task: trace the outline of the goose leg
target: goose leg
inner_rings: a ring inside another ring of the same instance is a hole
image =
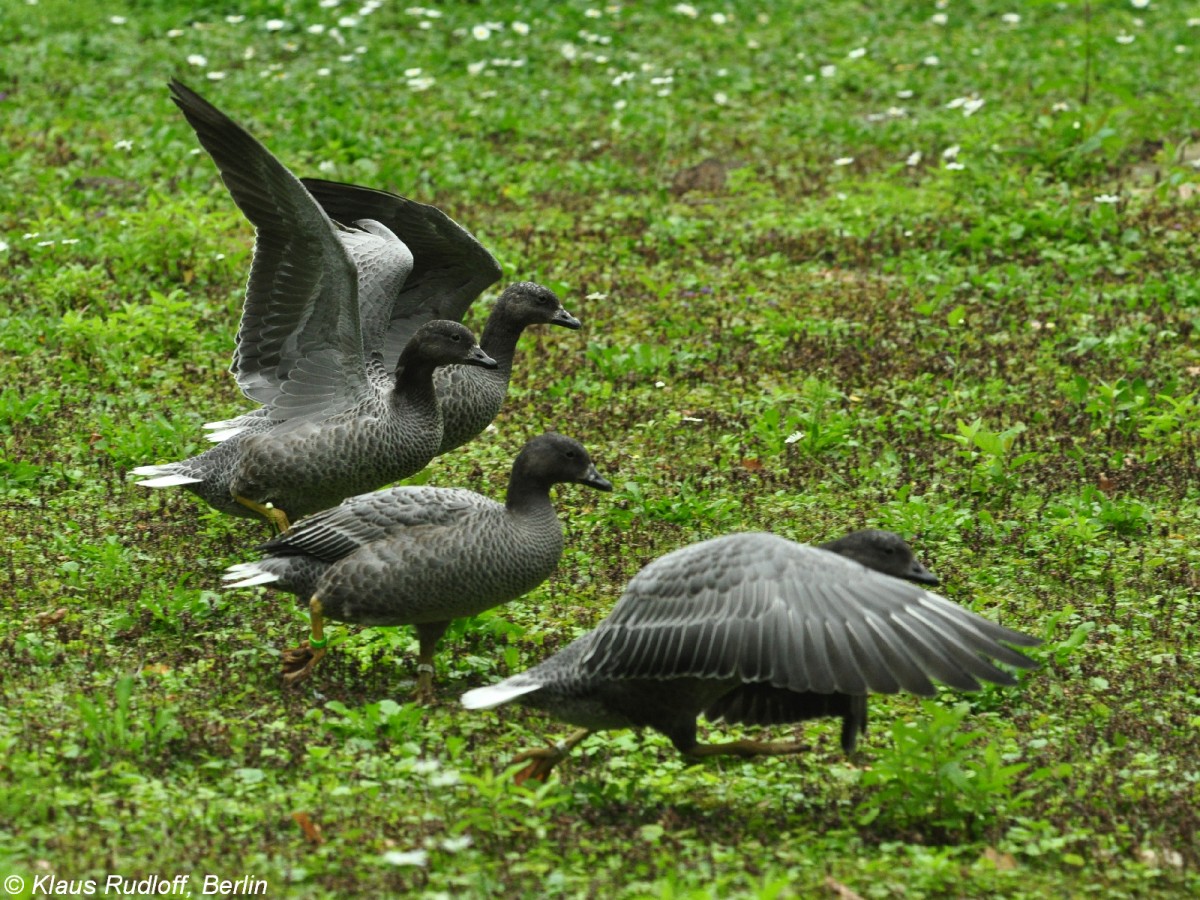
[[[519,754],[510,762],[515,763],[531,760],[530,764],[514,775],[514,783],[521,784],[530,779],[543,782],[555,766],[567,756],[571,749],[579,743],[590,733],[589,729],[584,728],[576,731],[566,738],[548,747],[530,749]]]
[[[772,756],[789,755],[812,750],[810,745],[798,742],[765,742],[746,740],[738,740],[719,744],[703,744],[697,743],[683,751],[687,756],[704,757],[723,755],[730,755],[746,758],[758,756]]]
[[[415,700],[424,705],[432,705],[436,699],[433,684],[434,667],[433,663],[437,643],[451,623],[445,622],[417,624],[416,628],[419,642],[417,687],[414,696]]]
[[[319,599],[315,595],[310,601],[310,637],[308,643],[283,652],[283,678],[289,684],[295,684],[306,678],[315,666],[326,653],[326,646],[329,640],[324,636],[323,625],[323,608]]]
[[[262,504],[240,495],[234,494],[234,501],[262,515],[281,533],[286,532],[291,525],[285,512],[269,503]]]

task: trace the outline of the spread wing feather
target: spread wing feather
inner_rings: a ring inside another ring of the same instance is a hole
[[[603,679],[699,677],[761,682],[796,692],[863,694],[867,692],[893,693],[902,689],[925,696],[934,692],[933,679],[963,690],[978,690],[980,680],[1011,684],[1013,676],[990,663],[989,658],[1020,667],[1032,667],[1033,661],[997,642],[1033,646],[1037,640],[988,621],[917,585],[875,572],[834,553],[765,534],[741,534],[714,539],[678,550],[650,564],[632,580],[610,616],[593,633],[580,665],[583,675]]]
[[[435,318],[461,321],[470,305],[484,290],[502,277],[499,262],[467,230],[437,208],[395,194],[354,185],[316,179],[302,179],[303,184],[332,220],[348,225],[367,218],[384,227],[412,251],[412,271],[403,282],[372,293],[372,309],[363,303],[363,318],[384,312],[386,335],[378,345],[373,336],[368,335],[368,351],[379,350],[390,367],[411,336],[422,324]]]
[[[213,159],[232,197],[256,230],[254,255],[231,369],[245,395],[271,408],[271,417],[316,416],[349,405],[369,391],[359,312],[360,298],[357,268],[345,238],[350,232],[335,225],[294,175],[248,132],[182,83],[171,81],[172,97]],[[411,264],[411,256],[394,236],[364,233],[348,241],[362,253],[367,242],[374,242],[370,253],[392,266],[392,275],[402,280]],[[273,407],[285,396],[278,416]]]

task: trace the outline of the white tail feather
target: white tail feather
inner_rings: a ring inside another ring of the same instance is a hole
[[[269,584],[273,581],[279,581],[281,577],[258,567],[258,563],[237,563],[228,567],[221,577],[221,581],[226,582],[222,587],[227,588],[251,588],[259,584]],[[237,577],[241,581],[234,581]]]
[[[153,488],[179,486],[185,484],[202,482],[202,478],[186,475],[175,471],[172,464],[152,465],[140,466],[131,470],[131,474],[139,476],[156,476],[145,480],[134,482],[140,486]]]
[[[241,433],[246,429],[243,427],[232,427],[213,431],[206,436],[208,441],[215,442],[221,442]]]
[[[136,467],[130,471],[132,475],[162,475],[172,473],[174,464],[156,464],[154,465],[145,465]]]
[[[526,680],[519,676],[515,676],[499,683],[471,690],[462,695],[460,699],[464,707],[468,709],[483,709],[492,708],[508,702],[520,696],[539,689],[543,686],[535,681]]]
[[[227,429],[233,427],[237,427],[239,424],[238,418],[210,422],[202,424],[202,428],[208,430],[214,430]]]
[[[241,563],[230,566],[222,576],[222,580],[228,582],[222,586],[229,589],[254,586],[277,581],[279,576],[264,570],[256,563]]]

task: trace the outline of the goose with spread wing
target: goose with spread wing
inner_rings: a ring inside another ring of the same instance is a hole
[[[452,364],[497,368],[462,323],[442,318],[424,322],[408,337],[394,362],[383,359],[393,299],[409,281],[415,263],[410,249],[383,224],[364,218],[351,227],[334,223],[294,175],[248,132],[179,81],[171,82],[172,97],[215,162],[232,197],[256,229],[255,249],[232,369],[243,392],[263,408],[230,423],[217,447],[185,461],[135,468],[147,487],[183,486],[225,513],[266,517],[284,531],[291,520],[418,472],[439,452],[444,421],[432,380],[435,368]]]
[[[867,694],[906,691],[925,697],[935,692],[934,680],[964,691],[980,690],[982,681],[1013,685],[1015,678],[990,660],[1022,668],[1033,667],[1033,660],[1005,645],[1035,646],[1037,639],[996,624],[924,588],[938,581],[898,535],[869,529],[814,548],[765,533],[732,534],[684,547],[648,564],[630,582],[613,611],[600,625],[533,669],[463,695],[462,703],[470,709],[489,708],[514,700],[583,728],[558,745],[528,751],[517,759],[531,761],[518,777],[544,778],[567,751],[593,730],[650,727],[666,735],[681,753],[698,757],[725,754],[744,756],[791,754],[808,748],[801,743],[742,740],[706,745],[697,741],[697,716],[735,724],[773,725],[833,715],[842,719],[841,745],[848,754],[867,727]]]

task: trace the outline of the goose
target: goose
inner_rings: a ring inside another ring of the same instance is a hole
[[[453,363],[492,367],[496,363],[482,351],[469,330],[459,322],[435,320],[422,326],[402,353],[394,380],[376,371],[332,364],[329,369],[313,367],[314,376],[301,381],[299,365],[289,384],[314,391],[309,405],[289,405],[293,417],[268,426],[243,429],[202,454],[174,463],[137,467],[133,474],[149,476],[138,484],[148,487],[182,486],[224,513],[246,517],[263,516],[284,533],[293,520],[334,505],[346,498],[415,474],[433,459],[441,439],[441,413],[433,386],[435,367]]]
[[[260,546],[264,559],[230,566],[224,577],[230,589],[265,584],[295,594],[311,611],[310,643],[284,653],[284,675],[289,684],[305,679],[325,653],[324,619],[370,626],[415,625],[419,641],[417,699],[432,701],[433,658],[437,643],[453,619],[475,615],[523,595],[545,581],[555,571],[564,546],[563,530],[549,495],[553,484],[576,483],[609,492],[613,485],[598,473],[584,446],[573,439],[551,432],[529,439],[513,462],[505,502],[500,503],[468,490],[422,486],[401,486],[349,498],[339,505],[297,522],[291,529]]]
[[[255,251],[232,369],[244,394],[264,405],[243,424],[226,430],[218,447],[184,461],[134,468],[146,488],[183,486],[223,512],[243,516],[264,516],[282,532],[289,521],[334,504],[351,495],[412,475],[430,462],[441,443],[441,415],[431,377],[436,366],[454,363],[493,368],[497,365],[459,322],[434,319],[417,328],[395,359],[396,372],[390,374],[381,357],[389,312],[381,299],[404,286],[413,267],[413,253],[382,224],[365,220],[352,227],[335,225],[294,176],[254,137],[180,81],[170,82],[173,99],[216,164],[235,202],[256,228]]]
[[[782,755],[809,749],[801,743],[742,740],[704,745],[697,738],[697,715],[734,724],[766,725],[792,723],[825,716],[841,717],[841,747],[850,754],[867,725],[868,692],[933,695],[935,679],[962,691],[980,690],[982,680],[1009,686],[1016,680],[989,660],[1021,668],[1034,667],[1034,661],[1004,645],[1032,647],[1040,642],[1021,632],[1002,627],[926,589],[938,581],[897,534],[869,528],[814,548],[767,533],[732,534],[683,547],[650,563],[632,579],[610,615],[599,626],[532,669],[462,695],[461,702],[469,709],[490,708],[515,700],[581,728],[556,746],[525,751],[515,761],[531,761],[517,778],[544,779],[569,750],[594,730],[649,727],[667,736],[679,752],[692,757]]]

